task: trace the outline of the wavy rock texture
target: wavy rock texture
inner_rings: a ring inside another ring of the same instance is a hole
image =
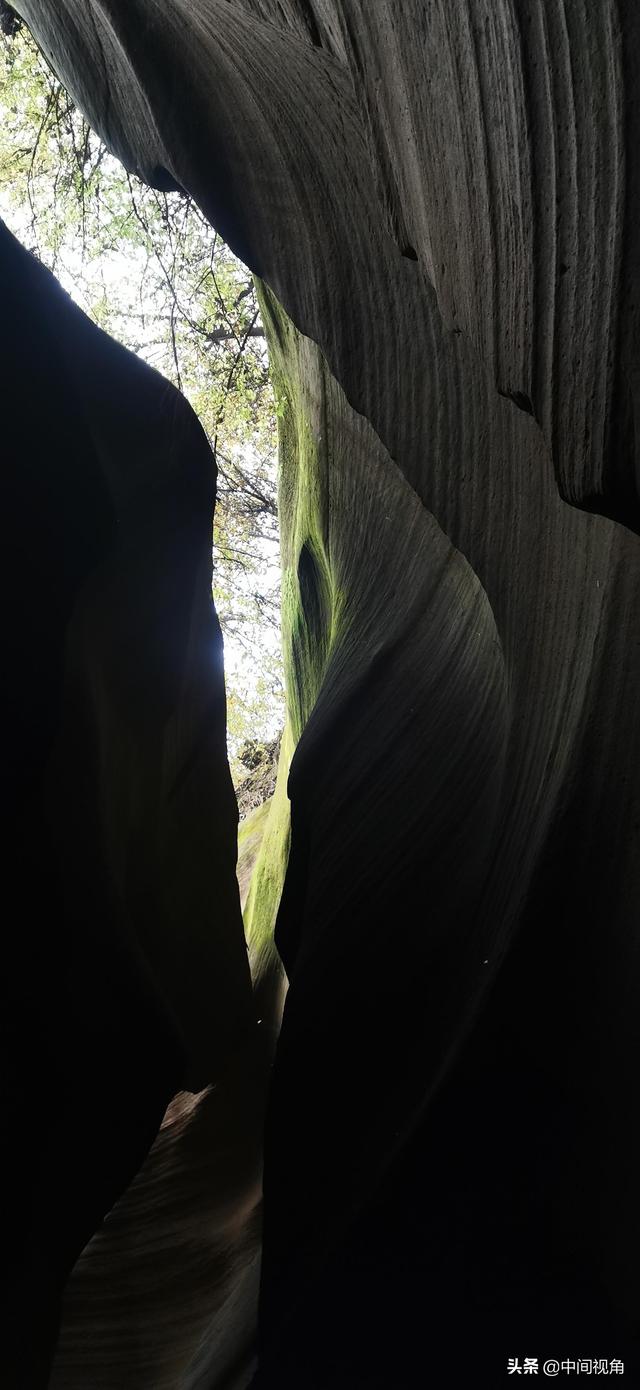
[[[195,1096],[181,1093],[169,1105],[158,1135],[143,1166],[76,1263],[65,1292],[59,1341],[50,1390],[161,1390],[207,1390],[213,1384],[243,1390],[254,1371],[260,1257],[262,1149],[265,1099],[283,998],[282,968],[273,946],[274,906],[254,879],[252,892],[259,907],[246,920],[254,982],[254,1011],[261,1016],[261,1027],[218,1084]],[[268,801],[241,820],[238,837],[238,876],[241,904],[245,903],[270,810]],[[272,826],[269,872],[279,895],[282,885],[274,867],[281,861],[272,853],[277,833]]]
[[[184,187],[266,284],[265,308],[277,389],[285,404],[282,435],[283,612],[290,715],[282,771],[247,907],[252,949],[270,961],[269,929],[284,876],[276,939],[290,981],[266,1127],[264,1238],[258,1388],[468,1385],[471,1372],[453,1354],[462,1334],[473,1351],[473,1383],[498,1384],[512,1350],[596,1340],[631,1362],[637,1353],[640,1128],[635,1097],[638,1039],[638,539],[613,521],[570,508],[563,496],[636,526],[635,437],[637,258],[634,127],[638,117],[636,11],[630,3],[354,4],[154,0],[21,0],[21,11],[88,115],[127,164],[158,185]],[[290,840],[283,781],[292,746]]]
[[[273,285],[302,328],[320,341],[359,406],[364,404],[348,344],[340,342],[340,290],[350,291],[350,263],[365,267],[362,242],[376,222],[389,228],[402,253],[422,263],[447,324],[467,334],[489,366],[499,390],[536,415],[552,453],[560,490],[566,499],[638,524],[636,437],[640,271],[637,147],[640,131],[640,16],[634,0],[522,0],[391,3],[249,0],[232,7],[224,0],[80,4],[75,0],[21,0],[20,8],[85,110],[124,160],[152,182],[188,187],[239,253]],[[299,245],[289,245],[285,268],[278,229],[289,205],[297,209]],[[357,169],[366,201],[355,207],[341,155],[347,122],[350,167]],[[295,185],[304,168],[315,191],[315,215]],[[371,296],[373,314],[386,313],[382,287]],[[176,95],[190,74],[189,109]],[[300,289],[313,262],[313,297]],[[363,113],[362,123],[352,120],[354,99]],[[382,197],[371,197],[371,177]]]
[[[12,818],[3,842],[3,872],[17,920],[6,939],[3,1001],[5,1114],[12,1116],[11,1211],[5,1246],[10,1284],[3,1306],[3,1383],[15,1387],[44,1385],[62,1282],[102,1217],[139,1167],[176,1089],[223,1077],[253,1032],[253,1005],[234,869],[236,811],[227,763],[220,634],[211,599],[211,531],[215,486],[213,462],[203,432],[181,396],[157,375],[91,325],[48,274],[0,224],[0,282],[4,316],[2,374],[11,426],[4,434],[4,724],[8,738],[5,785]]]
[[[463,1384],[466,1373],[448,1364],[457,1319],[464,1320],[489,1385],[503,1368],[505,1336],[584,1335],[592,1323],[632,1347],[636,1332],[638,1212],[628,1183],[639,1141],[637,1115],[628,1109],[638,982],[634,959],[638,787],[623,748],[640,733],[633,703],[639,662],[624,633],[636,625],[638,543],[606,520],[578,515],[560,501],[537,427],[475,375],[474,431],[486,444],[475,456],[472,501],[483,590],[362,419],[351,410],[318,353],[277,317],[271,325],[271,358],[288,388],[284,427],[283,530],[290,704],[301,736],[291,767],[292,846],[276,936],[290,982],[267,1127],[262,1384],[405,1385],[427,1363],[444,1384]],[[474,360],[434,317],[433,373],[446,373],[443,397],[473,380]],[[457,474],[441,501],[453,533],[469,452],[434,429],[434,441]],[[435,452],[419,482],[433,499]],[[627,1331],[618,1330],[609,1300],[625,1311]],[[619,1146],[610,1142],[622,1113],[628,1114]]]
[[[638,236],[639,185],[636,151],[640,134],[640,14],[633,0],[608,0],[595,6],[583,0],[504,0],[400,6],[386,1],[339,6],[344,49],[367,122],[372,156],[392,229],[401,247],[413,247],[436,290],[444,320],[470,337],[502,391],[536,416],[553,456],[561,495],[637,526],[640,242]]]
[[[273,1040],[263,1032],[261,1049],[254,1047],[227,1071],[223,1082],[195,1096],[182,1093],[171,1102],[147,1160],[76,1264],[65,1292],[61,1333],[50,1384],[52,1390],[161,1390],[203,1390],[208,1385],[246,1386],[254,1369],[259,1272],[262,1129],[268,1071],[273,1057]]]

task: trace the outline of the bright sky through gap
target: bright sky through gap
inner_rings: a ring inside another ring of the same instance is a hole
[[[25,35],[4,43],[0,61],[0,215],[22,243],[39,254],[75,302],[102,328],[182,388],[210,436],[218,432],[212,402],[246,328],[225,317],[225,304],[243,307],[256,302],[249,275],[195,209],[178,195],[158,195],[132,180],[129,188],[120,165],[91,134],[83,156],[81,179],[90,174],[80,203],[71,183],[78,174],[71,161],[71,174],[62,166],[74,156],[61,145],[57,126],[41,128],[51,99],[60,89]],[[230,371],[224,423],[218,441],[218,518],[232,517],[244,481],[268,494],[272,508],[261,513],[257,503],[255,527],[248,509],[240,529],[232,519],[230,533],[217,522],[214,549],[214,594],[223,631],[229,707],[229,746],[233,765],[245,736],[269,739],[277,735],[284,721],[279,626],[280,561],[277,522],[274,510],[276,430],[271,392],[262,388],[255,399],[234,396],[241,374]],[[251,370],[267,379],[266,347],[256,310],[249,340]],[[66,97],[62,94],[62,132],[75,145],[87,132],[77,112],[69,118]],[[215,285],[217,297],[202,300],[207,274]],[[152,236],[142,237],[135,219],[149,218]],[[107,231],[96,244],[94,226]]]

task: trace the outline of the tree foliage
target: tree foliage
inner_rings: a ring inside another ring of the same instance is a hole
[[[218,501],[214,531],[214,594],[226,643],[230,693],[229,723],[232,752],[249,736],[269,737],[279,720],[282,692],[279,651],[279,571],[276,491],[276,422],[264,339],[252,277],[209,226],[194,203],[185,196],[154,191],[126,172],[92,131],[42,57],[26,27],[5,26],[0,51],[0,211],[22,240],[52,271],[94,321],[168,377],[190,400],[210,439],[218,465]]]

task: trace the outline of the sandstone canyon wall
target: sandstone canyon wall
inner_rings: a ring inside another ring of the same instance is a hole
[[[289,705],[280,779],[246,912],[250,946],[266,975],[278,973],[270,936],[281,890],[275,940],[290,984],[271,1084],[265,1139],[264,1236],[256,1389],[503,1383],[508,1354],[581,1355],[589,1337],[637,1377],[640,1124],[635,1090],[638,1065],[639,585],[637,452],[639,12],[631,0],[455,0],[335,0],[21,0],[17,7],[81,108],[124,163],[156,186],[185,189],[261,279],[273,370],[281,401],[282,618]],[[234,908],[209,915],[216,941],[239,943]],[[251,1011],[240,976],[222,1018]],[[455,1354],[463,1333],[474,1356],[471,1370]],[[219,865],[212,854],[208,888],[219,883]]]

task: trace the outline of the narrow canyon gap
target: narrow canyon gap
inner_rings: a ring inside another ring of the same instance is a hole
[[[469,1384],[469,1369],[451,1354],[463,1333],[474,1352],[474,1381],[499,1385],[511,1353],[549,1355],[590,1338],[638,1378],[638,910],[639,571],[636,430],[638,379],[638,10],[629,0],[420,3],[241,0],[22,0],[17,7],[86,116],[125,164],[156,186],[185,189],[260,279],[273,368],[285,406],[281,432],[282,619],[289,708],[283,767],[248,906],[249,934],[271,962],[273,914],[282,889],[275,940],[290,981],[266,1121],[263,1258],[256,1390],[279,1389]],[[251,1017],[247,988],[238,977],[238,1020]]]

